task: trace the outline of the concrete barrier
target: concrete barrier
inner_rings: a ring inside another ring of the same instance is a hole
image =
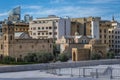
[[[6,66],[1,66],[0,69],[0,73],[7,72],[15,72],[24,71],[39,70],[56,69],[54,68],[65,68],[78,67],[91,66],[100,65],[104,65],[119,64],[120,63],[120,59],[109,59],[107,60],[94,60],[86,61],[72,62],[67,62],[53,63],[39,64],[24,65],[20,65]]]

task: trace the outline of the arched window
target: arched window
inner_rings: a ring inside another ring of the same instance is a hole
[[[10,37],[10,40],[12,40],[12,34]]]
[[[5,35],[4,40],[6,40],[6,36]]]

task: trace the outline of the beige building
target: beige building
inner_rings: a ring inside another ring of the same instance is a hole
[[[90,55],[93,53],[100,53],[104,59],[106,57],[107,49],[106,45],[101,43],[100,40],[94,39],[90,38],[92,37],[84,36],[72,36],[70,37],[62,37],[59,41],[55,42],[60,46],[60,53],[68,53],[72,55],[73,62],[75,60],[79,61],[77,60],[85,60],[88,59],[86,60],[90,59]],[[76,53],[74,55],[74,51],[75,49],[75,53],[77,50],[79,50],[78,53]],[[89,59],[88,57],[89,55]],[[76,56],[78,57],[75,57]],[[75,59],[76,58],[78,59]]]
[[[13,24],[9,22],[2,25],[4,26],[2,28],[3,34],[0,39],[0,54],[6,56],[10,56],[15,57],[17,58],[21,56],[23,57],[29,53],[33,52],[37,53],[38,52],[46,52],[53,53],[53,40],[51,39],[32,39],[27,33],[23,33],[21,34],[15,33],[14,28],[16,25]]]
[[[14,23],[14,31],[17,32],[24,32],[28,33],[29,28],[29,24],[27,23],[22,23],[24,22],[20,23],[21,22],[17,23]]]
[[[50,16],[43,18],[39,18],[34,20],[29,23],[30,27],[29,25],[29,33],[31,37],[37,39],[41,39],[54,38],[55,40],[61,38],[63,36],[69,36],[70,34],[70,27],[71,23],[70,22],[70,18],[66,17],[64,18],[58,17],[54,15],[50,15]]]
[[[87,36],[92,36],[93,34],[92,34],[92,31],[94,31],[95,27],[98,27],[98,25],[99,23],[98,23],[101,19],[100,17],[85,17],[85,18],[73,18],[71,19],[72,24],[71,24],[71,33],[73,35],[73,33],[78,32],[79,33],[79,35],[83,35],[86,34]],[[73,29],[74,26],[75,28],[79,26],[79,31],[75,29]],[[95,21],[97,21],[97,23]],[[94,26],[96,26],[94,27]],[[74,23],[73,23],[74,22]],[[94,22],[94,23],[93,23]],[[97,25],[96,25],[97,24]],[[97,31],[97,30],[96,30]]]
[[[95,39],[91,39],[88,44],[84,44],[84,46],[82,47],[72,48],[72,60],[75,61],[88,60],[91,58],[90,56],[95,53],[96,53],[102,56],[102,58],[106,58],[107,54],[105,53],[107,53],[107,49],[106,45],[102,44],[101,43],[100,41]]]

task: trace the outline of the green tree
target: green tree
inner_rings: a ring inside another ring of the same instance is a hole
[[[98,60],[102,58],[103,57],[99,54],[101,53],[92,53],[91,55],[91,59],[94,60]]]
[[[36,53],[28,53],[28,55],[24,57],[24,60],[27,62],[37,62],[37,57]]]
[[[114,52],[108,52],[107,54],[107,58],[110,59],[114,59],[115,57],[115,56]]]
[[[38,62],[43,63],[47,63],[53,60],[54,56],[53,58],[53,54],[49,53],[40,53],[38,56]]]
[[[8,56],[4,56],[1,62],[7,64],[8,64],[12,62],[16,62],[15,58]]]
[[[64,53],[60,53],[62,54],[59,54],[58,59],[59,61],[64,62],[68,61],[69,59],[68,55]]]

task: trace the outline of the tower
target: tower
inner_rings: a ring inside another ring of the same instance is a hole
[[[3,23],[2,27],[3,25],[2,29],[3,33],[3,39],[2,37],[3,41],[3,43],[4,49],[3,47],[4,56],[10,56],[11,54],[12,52],[13,54],[13,49],[12,49],[14,41],[14,25],[10,22],[5,22],[7,23]]]

